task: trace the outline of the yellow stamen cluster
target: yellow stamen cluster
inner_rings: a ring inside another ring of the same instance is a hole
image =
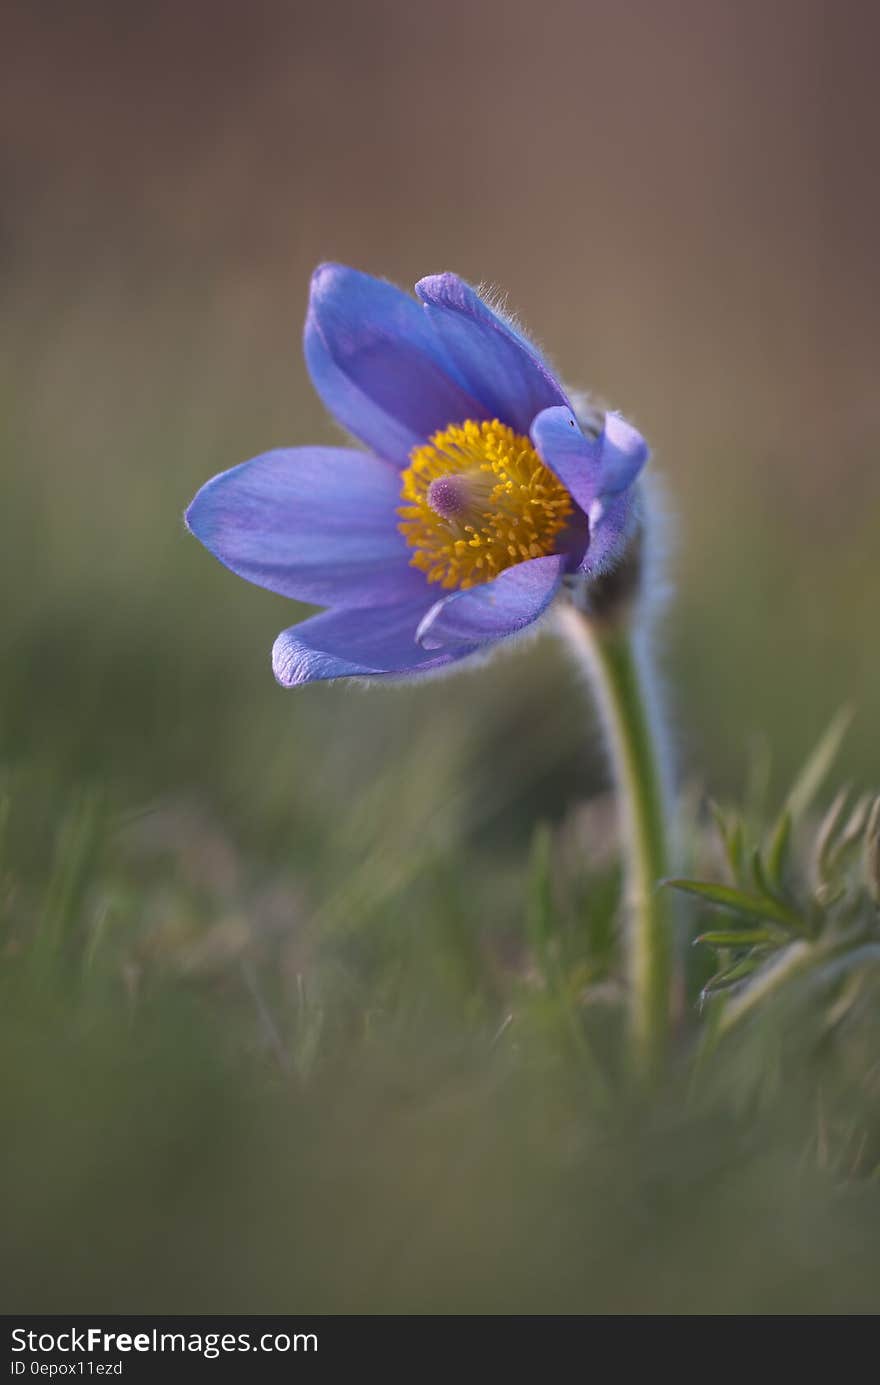
[[[446,589],[465,589],[490,580],[515,563],[554,553],[557,535],[564,527],[574,507],[567,491],[542,462],[528,439],[497,420],[486,422],[469,420],[432,435],[428,443],[415,449],[403,477],[400,531],[415,551],[410,562]]]

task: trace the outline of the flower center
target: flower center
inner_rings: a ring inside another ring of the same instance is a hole
[[[467,588],[492,579],[507,568],[527,559],[553,554],[557,537],[574,509],[568,492],[540,459],[529,440],[498,421],[482,422],[468,420],[432,435],[428,443],[413,450],[409,467],[403,472],[399,528],[414,551],[410,564],[425,572],[430,582],[440,582],[444,588]]]

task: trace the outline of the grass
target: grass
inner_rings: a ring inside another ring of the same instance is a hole
[[[44,889],[29,889],[4,852],[1,1054],[7,1133],[3,1148],[5,1302],[9,1311],[624,1312],[875,1312],[877,1239],[876,986],[833,1023],[803,1005],[774,1013],[706,1062],[695,1085],[687,1083],[683,1051],[668,1084],[650,1098],[611,1097],[595,1068],[613,1076],[619,1014],[614,977],[615,867],[570,877],[545,832],[535,845],[529,903],[499,915],[460,887],[458,856],[371,905],[368,890],[334,916],[304,908],[293,876],[248,883],[226,838],[207,822],[177,814],[122,824],[91,794],[46,820],[50,860]]]

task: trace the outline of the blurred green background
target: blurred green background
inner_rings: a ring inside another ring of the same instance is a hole
[[[878,782],[880,395],[876,387],[876,10],[858,2],[677,0],[316,4],[184,0],[131,4],[13,5],[0,63],[3,306],[0,771],[6,806],[0,899],[4,929],[5,1300],[10,1310],[709,1311],[872,1306],[863,1208],[833,1214],[807,1181],[792,1188],[787,1134],[734,1158],[743,1131],[726,1105],[688,1135],[675,1100],[633,1133],[622,1116],[603,1142],[568,1043],[570,1012],[533,1005],[511,1046],[512,993],[528,983],[527,855],[537,823],[552,823],[574,968],[609,926],[617,881],[597,732],[576,677],[549,638],[478,673],[420,688],[278,690],[268,664],[272,640],[297,609],[229,575],[183,532],[182,509],[209,475],[272,446],[334,440],[334,428],[310,389],[299,346],[309,273],[320,259],[338,259],[404,284],[444,268],[502,288],[566,377],[628,412],[649,438],[668,493],[671,599],[661,651],[684,784],[723,796],[740,792],[746,765],[768,746],[777,789],[842,702],[857,709],[843,770],[861,786]],[[706,1278],[724,1228],[730,1243],[717,1282]],[[838,1247],[850,1278],[829,1280]]]

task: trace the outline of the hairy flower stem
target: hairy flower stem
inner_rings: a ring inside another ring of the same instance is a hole
[[[651,694],[650,657],[643,634],[628,618],[608,620],[598,618],[570,603],[559,606],[558,617],[564,634],[587,671],[601,713],[618,797],[618,809],[627,879],[626,956],[629,993],[630,1035],[634,1068],[643,1076],[661,1067],[667,1050],[671,1010],[672,932],[671,905],[667,894],[657,885],[670,871],[667,825],[670,819],[662,727],[658,708]]]

